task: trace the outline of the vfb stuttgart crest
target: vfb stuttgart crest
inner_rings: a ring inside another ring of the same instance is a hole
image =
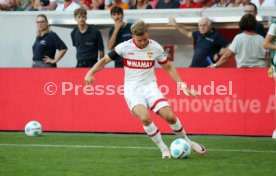
[[[154,58],[153,57],[153,52],[149,51],[150,52],[147,52],[149,60],[150,59]]]

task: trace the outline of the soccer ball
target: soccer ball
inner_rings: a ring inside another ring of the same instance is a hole
[[[177,139],[176,139],[171,143],[170,148],[171,155],[173,158],[180,159],[187,159],[191,152],[191,148],[190,144],[184,139],[181,138]]]
[[[28,122],[25,126],[25,134],[28,136],[40,136],[42,133],[42,127],[40,123],[36,121],[32,121]]]

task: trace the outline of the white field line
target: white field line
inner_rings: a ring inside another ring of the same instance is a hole
[[[128,149],[147,150],[158,150],[158,148],[154,147],[145,147],[127,146],[104,146],[96,145],[98,146],[92,145],[61,145],[43,144],[0,144],[0,147],[37,147],[56,148],[93,148],[112,149]],[[254,153],[271,153],[276,154],[276,151],[272,151],[256,150],[246,149],[248,150],[240,149],[235,149],[237,150],[229,149],[207,149],[208,151],[223,152],[235,152]]]

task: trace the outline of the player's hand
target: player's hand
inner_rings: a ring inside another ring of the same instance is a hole
[[[168,19],[168,25],[176,26],[177,24],[175,18],[171,17]]]
[[[90,88],[92,83],[96,80],[95,79],[90,73],[91,72],[88,72],[85,77],[85,80],[84,78],[87,88]]]
[[[44,63],[46,63],[55,64],[56,62],[56,61],[52,59],[48,56],[45,56],[43,59]]]
[[[198,92],[194,90],[189,89],[186,84],[187,83],[182,82],[180,83],[178,83],[180,87],[183,91],[185,95],[190,96],[190,95],[196,97],[198,94]]]
[[[272,65],[271,64],[270,69],[269,67],[267,74],[268,72],[268,77],[272,78],[274,75],[274,66]]]

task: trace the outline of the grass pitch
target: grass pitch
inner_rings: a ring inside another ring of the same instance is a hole
[[[103,134],[81,133],[45,133],[40,137],[28,137],[22,132],[0,132],[0,175],[3,176],[90,176],[114,176],[118,175],[127,176],[164,176],[172,175],[191,176],[196,175],[205,176],[261,176],[271,176],[276,174],[276,140],[273,140],[269,137],[242,137],[220,136],[191,136],[191,139],[203,144],[208,149],[208,153],[202,156],[193,152],[188,159],[181,160],[173,159],[161,159],[161,153],[146,135],[128,134]],[[164,140],[168,145],[175,139],[175,135],[163,135]]]

